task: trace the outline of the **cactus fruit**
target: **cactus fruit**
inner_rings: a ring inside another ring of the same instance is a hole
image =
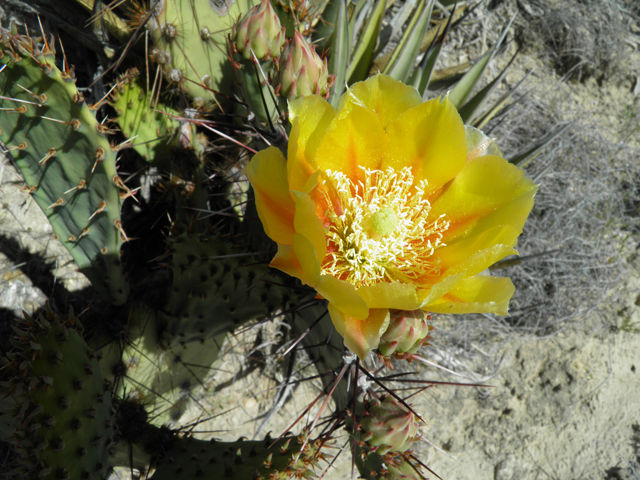
[[[235,43],[237,51],[242,54],[245,60],[250,60],[252,50],[257,59],[266,61],[271,60],[278,61],[282,47],[285,41],[285,30],[281,25],[279,18],[275,12],[269,0],[263,0],[260,4],[250,9],[238,23],[234,28],[235,34]]]
[[[373,451],[380,455],[384,455],[390,452],[403,452],[409,449],[411,445],[417,437],[419,425],[414,413],[391,396],[385,394],[380,400],[376,399],[371,400],[365,407],[365,413],[360,422],[361,439],[369,445]]]
[[[106,477],[109,453],[113,438],[113,419],[111,399],[95,354],[87,345],[78,331],[81,322],[71,312],[68,319],[64,320],[48,308],[37,320],[25,315],[25,319],[15,330],[17,335],[12,338],[18,353],[9,354],[11,361],[5,368],[13,372],[13,379],[9,388],[9,397],[15,400],[14,412],[17,424],[13,442],[19,457],[17,461],[19,465],[13,472],[26,478],[61,479],[101,479]]]
[[[5,97],[1,98],[0,139],[8,148],[27,183],[27,190],[46,214],[56,234],[97,290],[102,292],[115,304],[122,304],[126,301],[128,289],[119,257],[123,233],[120,217],[121,199],[132,194],[116,172],[116,152],[112,149],[106,136],[111,131],[105,122],[100,124],[76,87],[74,72],[65,61],[63,71],[55,66],[54,39],[33,39],[0,27],[0,89]]]
[[[327,61],[321,59],[315,51],[314,47],[309,45],[300,32],[296,31],[293,39],[289,40],[281,55],[280,62],[280,83],[275,91],[291,101],[304,96],[316,94],[321,95],[327,100],[335,76],[328,74]]]
[[[190,480],[197,477],[208,478],[221,478],[255,480],[284,480],[294,478],[301,479],[316,478],[314,471],[323,457],[321,452],[313,442],[305,444],[305,448],[301,451],[305,437],[285,437],[275,441],[268,437],[262,441],[249,441],[240,439],[234,442],[208,441],[185,437],[171,436],[159,434],[157,439],[167,439],[149,443],[154,453],[151,464],[156,469],[154,474],[150,476],[150,480]]]
[[[130,139],[131,145],[142,157],[151,162],[159,158],[163,158],[169,155],[171,148],[179,145],[179,136],[180,122],[173,117],[181,115],[179,111],[170,107],[152,101],[146,91],[137,69],[133,69],[120,77],[113,92],[110,97],[110,103],[117,112],[117,121],[121,131],[127,139]]]
[[[426,322],[431,318],[427,313],[421,310],[408,311],[392,310],[390,313],[390,323],[382,337],[378,349],[383,356],[388,357],[393,355],[412,354],[416,353],[422,346],[426,344],[429,337],[429,332],[434,328]]]
[[[261,125],[271,124],[277,119],[278,109],[275,96],[267,80],[277,77],[277,65],[279,61],[281,50],[285,42],[285,31],[269,0],[263,0],[260,4],[252,8],[234,27],[234,31],[231,37],[235,49],[242,57],[236,65],[240,67],[236,71],[243,99],[247,109],[246,113],[239,107],[239,115],[245,115],[251,119],[255,117]]]
[[[253,0],[227,0],[213,1],[166,0],[156,3],[148,25],[155,46],[150,50],[150,58],[161,66],[168,81],[188,93],[192,99],[200,98],[207,102],[214,100],[214,91],[220,90],[233,84],[233,70],[227,45],[226,35],[241,14],[248,11],[254,4]]]
[[[231,331],[247,321],[267,316],[301,297],[296,291],[281,285],[283,279],[250,254],[230,247],[232,238],[224,240],[213,235],[182,234],[175,239],[172,248],[173,284],[167,308],[160,314],[167,323],[163,333],[165,344],[169,346],[211,338]],[[308,295],[307,290],[302,290],[301,295]]]

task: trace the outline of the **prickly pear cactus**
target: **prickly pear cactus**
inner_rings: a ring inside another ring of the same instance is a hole
[[[156,312],[144,306],[135,306],[130,311],[130,318],[125,341],[121,343],[100,338],[94,342],[100,344],[102,357],[99,363],[106,377],[113,384],[113,394],[138,402],[148,410],[155,425],[174,423],[184,413],[189,401],[211,373],[212,365],[217,359],[226,335],[221,335],[210,339],[184,344],[177,343],[171,347],[162,347],[159,342],[159,334],[156,323]]]
[[[116,111],[118,124],[125,137],[130,140],[131,146],[144,158],[149,161],[164,158],[169,155],[171,148],[179,145],[179,136],[180,122],[173,117],[181,115],[179,111],[150,98],[137,69],[132,69],[119,79],[110,97],[110,103]]]
[[[154,45],[150,52],[151,59],[160,65],[168,82],[182,90],[188,92],[191,98],[200,98],[207,102],[214,100],[214,91],[226,90],[233,83],[234,77],[226,37],[239,17],[257,3],[252,0],[219,0],[213,1],[165,0],[157,3],[150,21],[150,30]]]
[[[190,480],[196,477],[262,480],[284,480],[292,478],[316,478],[315,472],[322,457],[321,453],[314,443],[306,443],[304,450],[300,450],[304,443],[304,438],[287,437],[274,441],[268,437],[262,441],[239,440],[235,442],[220,442],[213,440],[207,441],[173,436],[160,447],[155,446],[151,464],[157,470],[150,478],[154,480]]]
[[[25,319],[15,330],[16,336],[12,339],[19,353],[9,354],[11,362],[5,367],[15,374],[9,386],[9,397],[16,402],[12,410],[17,426],[13,440],[20,464],[12,473],[27,478],[41,478],[45,480],[72,479],[101,479],[106,477],[110,449],[113,437],[113,420],[111,398],[104,381],[95,353],[87,345],[78,331],[79,322],[72,312],[66,321],[49,309],[36,320],[25,315]]]
[[[0,28],[0,90],[4,96],[0,101],[0,140],[6,145],[27,183],[27,191],[44,211],[63,245],[68,249],[80,269],[98,290],[102,292],[116,305],[126,302],[128,288],[123,273],[119,256],[124,234],[120,217],[121,200],[132,194],[116,172],[116,152],[111,148],[107,136],[111,131],[107,125],[98,121],[76,87],[74,73],[67,64],[60,71],[55,64],[54,39],[38,39],[43,45],[28,37]]]
[[[198,341],[232,331],[242,324],[252,319],[263,318],[303,296],[308,295],[307,290],[298,290],[282,285],[283,279],[246,251],[232,248],[233,238],[219,238],[215,235],[185,233],[176,238],[172,247],[173,283],[167,311],[159,313],[166,323],[163,333],[163,339],[167,346]]]

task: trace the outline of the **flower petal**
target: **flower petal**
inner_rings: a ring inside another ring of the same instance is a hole
[[[310,286],[316,288],[316,283],[321,271],[319,259],[316,255],[316,251],[312,243],[304,236],[298,233],[294,233],[292,236],[292,244],[295,255],[303,270]]]
[[[524,172],[519,168],[510,164],[503,158],[489,155],[476,158],[466,164],[457,176],[438,198],[432,203],[430,215],[434,218],[444,215],[445,220],[450,223],[443,239],[447,244],[457,237],[469,235],[474,226],[485,217],[489,217],[492,213],[496,212],[504,224],[523,224],[531,208],[537,187],[532,181],[524,176]],[[516,221],[509,221],[509,215],[496,211],[506,206],[510,215],[516,214]],[[509,203],[516,201],[517,209],[510,208]],[[490,226],[497,225],[494,218]],[[484,218],[485,228],[489,226]]]
[[[374,285],[361,287],[357,290],[358,294],[363,298],[369,308],[386,308],[404,310],[415,310],[420,308],[421,303],[418,298],[416,286],[412,284],[400,283],[401,282],[387,283],[382,282]]]
[[[300,279],[303,283],[308,284],[309,280],[306,275],[295,254],[293,247],[289,245],[278,244],[278,251],[271,261],[270,265],[272,268],[276,268],[292,276]]]
[[[459,238],[462,234],[471,237],[479,234],[482,232],[501,225],[510,225],[515,228],[521,233],[524,224],[534,204],[534,197],[537,186],[534,185],[535,188],[512,200],[508,203],[497,208],[492,212],[466,225],[462,223],[454,224],[450,231],[445,232],[443,239],[447,242],[452,243],[452,238]]]
[[[513,247],[516,243],[518,235],[521,233],[521,229],[513,225],[501,225],[480,233],[436,249],[433,256],[444,273],[449,275],[466,270],[467,276],[471,276],[481,272],[496,262],[509,255],[518,253]]]
[[[369,309],[366,303],[358,294],[354,286],[347,282],[328,275],[321,275],[317,280],[315,288],[319,295],[328,300],[332,305],[351,317],[359,319],[365,319],[369,314]]]
[[[371,309],[367,318],[362,320],[351,317],[338,310],[330,303],[328,307],[331,318],[336,329],[344,339],[344,344],[362,360],[379,344],[380,338],[384,333],[389,325],[390,315],[388,309]]]
[[[290,195],[286,171],[286,160],[280,151],[273,146],[257,153],[245,169],[245,173],[249,179],[253,187],[256,199],[256,207],[266,233],[271,239],[280,244],[291,244],[294,231],[294,203]]]
[[[478,275],[461,280],[451,291],[436,301],[423,306],[424,310],[439,313],[452,313],[456,314],[467,313],[494,313],[500,315],[507,315],[509,302],[515,290],[513,283],[508,278]]]
[[[407,110],[390,124],[387,129],[389,144],[382,168],[391,167],[397,170],[407,167],[411,167],[415,182],[425,179],[428,183],[427,192],[432,192],[453,179],[465,164],[467,153],[465,131],[462,120],[452,103],[446,98],[441,102],[437,98]]]
[[[364,81],[354,84],[340,99],[338,110],[341,114],[351,109],[353,105],[363,106],[376,113],[383,128],[386,129],[389,123],[394,120],[405,111],[420,104],[422,100],[420,95],[414,87],[408,86],[386,75],[376,75]]]
[[[495,139],[489,137],[480,130],[472,126],[465,125],[465,132],[467,143],[467,162],[479,156],[490,155],[502,156],[502,153],[495,140]]]
[[[355,182],[365,180],[365,174],[362,168],[378,169],[384,156],[388,140],[376,113],[354,104],[347,115],[340,115],[333,120],[318,148],[316,158],[318,168],[323,171],[329,170],[342,172]]]
[[[307,193],[293,191],[295,202],[294,229],[298,233],[306,237],[314,247],[316,256],[320,262],[325,258],[327,250],[327,241],[322,220],[316,214],[317,202]],[[315,181],[305,190],[312,190],[317,184],[317,175],[311,175],[310,181],[315,176]]]
[[[441,279],[429,289],[425,289],[419,292],[422,303],[420,308],[426,309],[426,306],[440,299],[455,287],[457,283],[465,278],[464,272],[460,272],[443,278]]]
[[[292,124],[292,129],[289,138],[287,170],[290,189],[301,191],[310,176],[317,170],[316,160],[316,152],[319,144],[325,134],[327,129],[336,115],[334,108],[321,97],[316,94],[298,99],[289,104],[290,120]]]

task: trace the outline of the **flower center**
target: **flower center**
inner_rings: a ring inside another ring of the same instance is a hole
[[[406,167],[399,171],[389,168],[385,171],[360,168],[365,172],[365,181],[356,183],[341,172],[326,170],[324,183],[326,192],[333,191],[325,194],[329,207],[325,215],[325,231],[327,239],[327,255],[322,263],[322,273],[334,276],[358,286],[397,281],[405,283],[419,282],[440,272],[436,259],[431,258],[436,248],[443,246],[442,236],[450,224],[441,217],[434,220],[428,218],[431,207],[425,196],[427,182],[423,180],[415,184],[410,168]]]
[[[395,229],[398,223],[398,219],[393,209],[389,208],[384,208],[372,214],[369,218],[369,226],[372,232],[372,236],[386,236],[392,233]]]

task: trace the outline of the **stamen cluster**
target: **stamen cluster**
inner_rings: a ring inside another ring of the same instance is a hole
[[[429,218],[431,206],[425,195],[427,180],[422,180],[414,184],[414,179],[409,166],[397,171],[390,167],[383,171],[359,167],[365,172],[365,181],[356,183],[342,172],[326,170],[324,183],[325,191],[333,191],[334,195],[326,193],[326,200],[329,207],[325,215],[329,225],[325,228],[328,244],[327,255],[322,265],[322,273],[335,276],[358,286],[397,281],[406,283],[419,281],[425,277],[438,274],[439,270],[437,263],[430,259],[436,248],[443,246],[442,235],[450,224],[441,217],[434,220]]]

